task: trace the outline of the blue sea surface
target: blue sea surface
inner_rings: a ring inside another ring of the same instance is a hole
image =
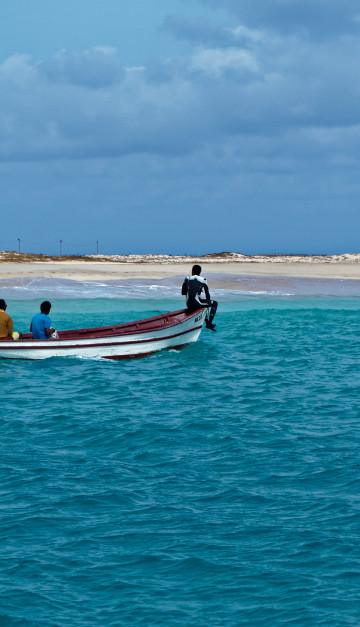
[[[244,293],[231,291],[218,294],[217,334],[204,329],[197,343],[182,350],[164,352],[142,359],[117,362],[93,359],[53,358],[39,362],[0,360],[2,395],[0,422],[0,627],[160,626],[175,627],[234,627],[242,625],[356,626],[360,624],[360,368],[360,296]],[[34,298],[25,285],[2,287],[17,330],[25,331],[46,294],[51,296],[53,325],[58,329],[116,323],[181,308],[182,302],[169,287],[169,293],[144,284],[128,298],[109,285],[77,287],[40,283]]]

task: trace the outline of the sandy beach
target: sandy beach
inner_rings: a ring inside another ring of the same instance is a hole
[[[237,276],[244,275],[253,276],[315,278],[328,279],[360,279],[360,266],[357,261],[320,261],[307,258],[303,261],[295,261],[277,257],[271,260],[257,261],[214,261],[208,262],[203,259],[192,259],[171,262],[151,261],[142,262],[96,261],[63,261],[15,263],[4,262],[0,264],[0,279],[30,278],[67,279],[79,281],[91,281],[125,279],[161,279],[169,277],[185,276],[190,273],[192,264],[196,262],[201,263],[204,276],[224,274]]]

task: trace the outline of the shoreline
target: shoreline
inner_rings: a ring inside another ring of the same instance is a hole
[[[121,279],[163,279],[171,277],[182,277],[190,274],[193,263],[201,263],[203,276],[219,275],[279,277],[318,279],[360,280],[360,264],[353,261],[315,261],[308,258],[304,261],[290,261],[276,257],[273,261],[268,260],[260,261],[219,261],[196,258],[191,258],[174,263],[154,261],[139,262],[101,261],[81,261],[9,262],[3,261],[0,265],[0,279],[22,279],[29,278],[64,279],[78,281],[105,281]]]

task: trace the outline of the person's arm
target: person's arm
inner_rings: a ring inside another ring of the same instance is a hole
[[[188,289],[188,280],[186,277],[182,285],[181,294],[184,296],[186,296]]]
[[[204,289],[206,297],[206,298],[210,300],[210,294],[209,289],[207,283],[204,283]]]
[[[30,333],[32,333],[32,322],[30,325]]]
[[[44,331],[47,339],[49,339],[52,334],[53,334],[55,330],[51,325],[51,321],[50,317],[46,316],[46,319],[44,319]],[[46,327],[45,325],[47,324],[48,326]]]

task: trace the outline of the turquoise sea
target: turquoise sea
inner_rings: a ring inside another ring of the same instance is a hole
[[[54,358],[37,362],[0,360],[2,395],[0,422],[0,627],[165,626],[169,627],[304,626],[360,626],[360,366],[360,288],[357,282],[281,282],[267,290],[267,280],[251,280],[251,289],[216,289],[212,295],[219,300],[216,334],[204,329],[197,343],[179,352],[171,351],[136,360],[120,361]],[[86,283],[22,280],[15,285],[0,280],[0,297],[5,297],[17,330],[26,330],[42,299],[51,299],[53,325],[58,329],[114,323],[181,308],[177,285],[171,281]]]

